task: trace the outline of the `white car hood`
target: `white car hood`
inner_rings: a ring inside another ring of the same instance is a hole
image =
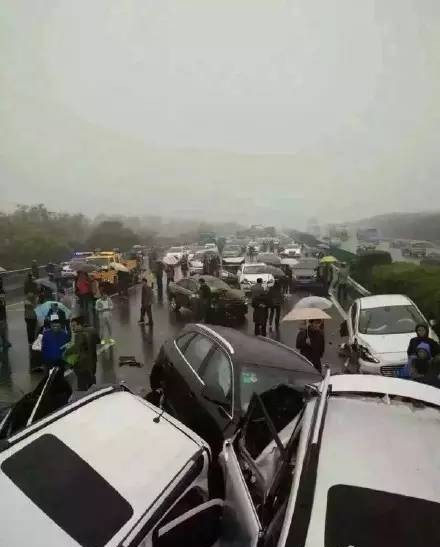
[[[406,355],[407,350],[410,339],[416,334],[411,332],[409,333],[378,335],[374,335],[358,334],[357,337],[359,344],[368,348],[372,353],[377,355],[386,354],[402,354]]]

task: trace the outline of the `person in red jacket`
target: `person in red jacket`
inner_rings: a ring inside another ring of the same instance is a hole
[[[75,284],[75,293],[78,298],[81,315],[89,320],[90,318],[90,313],[92,298],[93,298],[91,285],[90,280],[86,272],[79,271],[77,277]]]

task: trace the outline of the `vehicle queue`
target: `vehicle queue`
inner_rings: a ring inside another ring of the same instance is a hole
[[[354,302],[348,314],[347,325],[350,347],[357,345],[359,373],[331,376],[328,369],[318,370],[304,355],[270,338],[249,336],[229,327],[216,325],[229,305],[239,306],[241,316],[247,307],[242,287],[269,292],[278,279],[266,268],[282,269],[283,261],[290,258],[287,290],[318,291],[324,301],[328,287],[324,272],[332,263],[313,256],[293,257],[254,248],[247,252],[230,282],[239,286],[234,289],[222,280],[223,264],[210,275],[191,269],[192,258],[188,252],[188,275],[177,279],[167,276],[170,308],[176,314],[182,306],[192,309],[197,320],[201,278],[219,297],[210,299],[210,316],[188,326],[162,346],[150,374],[151,389],[146,401],[124,387],[92,389],[79,398],[42,414],[41,409],[57,388],[50,375],[24,411],[26,427],[10,428],[15,408],[3,418],[0,429],[4,443],[0,449],[3,513],[10,523],[3,536],[7,545],[160,546],[188,545],[205,546],[281,547],[397,544],[404,547],[438,544],[440,475],[434,463],[440,453],[434,429],[440,424],[440,390],[424,381],[421,352],[428,344],[431,358],[439,353],[435,336],[417,307],[405,297],[367,297]],[[394,335],[399,351],[373,349],[373,340],[383,340]],[[415,353],[403,364],[400,348],[409,344]],[[370,445],[364,430],[376,430],[374,450]],[[260,260],[263,254],[278,254],[279,263]],[[176,271],[186,256],[185,248],[172,267]],[[21,523],[32,521],[32,533],[14,518],[19,513]],[[395,369],[408,369],[408,362],[412,368],[407,375],[394,374]],[[213,267],[203,255],[202,268]],[[68,502],[58,503],[68,488]],[[163,257],[164,270],[170,265],[165,253]],[[201,253],[213,257],[213,247]],[[384,527],[383,520],[392,521],[393,525]],[[388,439],[395,439],[391,453]],[[394,469],[385,473],[392,459]]]

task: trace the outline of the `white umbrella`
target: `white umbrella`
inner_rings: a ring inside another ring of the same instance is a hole
[[[332,301],[326,298],[317,296],[309,296],[302,299],[298,301],[294,307],[294,309],[307,308],[316,308],[322,310],[330,309],[333,305]]]
[[[293,308],[281,321],[301,321],[324,320],[329,320],[332,318],[324,311],[318,308]]]
[[[179,261],[175,256],[171,255],[166,255],[162,260],[163,263],[170,266],[174,266],[178,264]]]
[[[298,264],[299,262],[299,260],[292,258],[282,258],[281,260],[281,264],[283,265],[294,266]]]
[[[122,272],[129,272],[128,268],[124,265],[119,263],[113,262],[111,262],[110,265],[114,270]]]

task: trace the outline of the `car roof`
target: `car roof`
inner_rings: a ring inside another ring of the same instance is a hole
[[[370,309],[388,306],[400,306],[413,305],[413,303],[407,296],[396,294],[384,294],[382,295],[375,295],[363,297],[359,299],[360,307],[362,309]]]
[[[268,338],[251,336],[232,328],[217,325],[193,324],[187,326],[184,330],[195,330],[201,333],[209,336],[221,344],[231,355],[233,361],[242,364],[250,364],[275,368],[280,368],[288,370],[294,370],[310,375],[309,382],[317,382],[322,378],[310,362],[298,352],[292,348]]]
[[[205,445],[199,437],[175,420],[165,415],[157,422],[152,421],[161,411],[128,391],[111,391],[106,393],[96,394],[87,402],[80,400],[43,420],[44,427],[32,426],[29,433],[25,430],[11,439],[12,444],[0,453],[0,488],[2,492],[0,510],[3,518],[9,525],[2,530],[2,544],[12,547],[27,545],[39,545],[47,547],[72,546],[78,547],[78,543],[38,507],[5,473],[5,469],[33,443],[51,439],[62,443],[90,467],[115,490],[132,509],[132,515],[105,545],[118,545],[121,540],[170,483]],[[66,496],[84,496],[83,490],[89,485],[83,484],[76,488],[71,484],[71,490],[65,492]],[[33,476],[46,472],[39,469],[39,461],[34,461]],[[53,483],[53,475],[46,479]],[[49,453],[52,458],[58,455]]]
[[[440,409],[425,407],[416,409],[410,404],[395,399],[388,402],[376,398],[345,395],[330,398],[328,402],[316,475],[317,479],[309,527],[305,547],[314,547],[325,543],[324,538],[329,527],[329,501],[332,490],[347,486],[371,492],[372,504],[374,492],[382,492],[440,503],[440,470],[438,464],[440,457],[440,440],[438,433],[440,426]],[[340,514],[345,510],[341,507]]]

